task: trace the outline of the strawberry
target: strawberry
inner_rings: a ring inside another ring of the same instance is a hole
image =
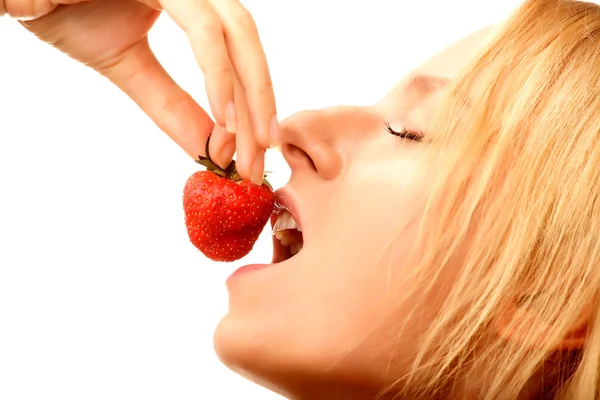
[[[234,159],[224,171],[210,160],[207,141],[206,158],[200,156],[196,162],[206,167],[205,171],[199,171],[190,176],[185,186],[183,200],[185,219],[188,235],[193,245],[199,249],[204,255],[214,261],[230,262],[242,258],[251,251],[261,232],[269,220],[274,208],[274,193],[266,178],[261,186],[241,179],[236,169]]]

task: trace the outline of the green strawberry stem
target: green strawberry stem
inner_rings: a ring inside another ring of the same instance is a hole
[[[237,182],[242,181],[242,178],[239,174],[236,168],[235,160],[232,160],[225,170],[221,168],[211,159],[209,151],[210,135],[206,141],[205,150],[206,157],[198,156],[198,160],[193,160],[197,163],[204,166],[207,170],[216,174],[224,178]],[[268,187],[273,190],[271,185],[266,178],[267,174],[265,173],[262,183]]]

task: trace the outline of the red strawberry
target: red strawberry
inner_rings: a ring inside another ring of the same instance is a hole
[[[211,161],[207,152],[207,158],[201,157],[196,162],[207,167],[206,171],[195,172],[188,180],[185,186],[183,200],[186,226],[190,240],[204,255],[212,260],[229,262],[237,260],[245,256],[251,251],[261,232],[270,218],[274,207],[274,195],[271,187],[265,179],[261,187],[251,182],[242,180],[235,168],[234,160],[224,171]]]

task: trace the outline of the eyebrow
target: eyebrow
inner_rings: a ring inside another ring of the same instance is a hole
[[[450,84],[451,80],[445,77],[426,74],[417,73],[408,78],[402,91],[405,105],[409,107],[405,110],[408,120],[422,131],[426,131],[429,125],[428,108],[426,105],[427,101],[435,94],[447,88]]]
[[[427,95],[439,90],[446,88],[450,84],[450,80],[444,77],[425,74],[413,74],[407,82],[405,89],[407,92],[411,91],[415,91],[422,95]]]

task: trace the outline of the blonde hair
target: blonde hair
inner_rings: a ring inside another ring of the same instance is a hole
[[[585,346],[564,356],[536,398],[585,400],[599,398],[600,348],[600,305],[597,298],[600,287],[600,6],[571,0],[526,0],[509,20],[492,42],[454,84],[432,132],[431,148],[436,149],[437,181],[426,209],[418,254],[419,291],[434,291],[449,263],[460,259],[460,270],[453,278],[445,302],[425,335],[410,374],[398,382],[407,397],[417,399],[440,396],[454,380],[485,377],[478,397],[484,399],[514,399],[522,395],[536,374],[548,377],[543,370],[557,355],[556,347],[588,309]],[[518,340],[508,340],[497,333],[499,320],[508,316],[502,329],[517,332]]]

